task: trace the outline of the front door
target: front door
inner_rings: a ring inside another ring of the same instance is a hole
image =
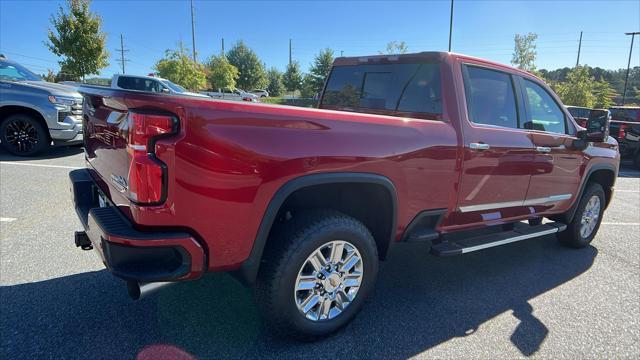
[[[568,208],[578,192],[581,178],[580,171],[584,161],[583,151],[572,149],[571,144],[575,137],[567,133],[576,131],[569,128],[566,115],[559,104],[547,89],[537,82],[523,78],[521,82],[526,112],[526,120],[523,126],[528,130],[536,150],[535,161],[528,193],[526,199],[526,204],[531,207],[531,212],[539,213],[551,210]]]
[[[459,190],[457,211],[449,225],[466,226],[479,223],[498,224],[509,218],[526,214],[524,202],[529,184],[531,170],[530,165],[533,160],[533,144],[526,130],[519,128],[522,99],[517,94],[516,80],[511,74],[499,70],[466,64],[462,67],[467,107],[468,121],[462,119],[463,127],[464,154],[461,185]]]

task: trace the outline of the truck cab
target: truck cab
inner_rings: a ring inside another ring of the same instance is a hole
[[[133,75],[115,74],[112,78],[111,87],[116,89],[131,90],[179,95],[202,97],[203,95],[189,91],[169,80],[154,76],[145,76]]]

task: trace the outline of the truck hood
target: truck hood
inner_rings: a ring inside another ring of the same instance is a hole
[[[19,83],[21,84],[40,89],[45,90],[49,92],[53,95],[74,97],[75,98],[80,98],[82,97],[79,92],[77,92],[75,88],[70,86],[43,81],[25,81]]]

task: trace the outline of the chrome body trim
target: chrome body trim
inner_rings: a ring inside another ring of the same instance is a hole
[[[572,194],[561,194],[559,195],[554,195],[542,198],[529,199],[525,200],[514,201],[495,203],[480,204],[476,205],[462,206],[458,207],[460,212],[471,212],[489,210],[513,207],[520,206],[527,206],[544,204],[548,203],[561,201],[570,199],[572,196]]]

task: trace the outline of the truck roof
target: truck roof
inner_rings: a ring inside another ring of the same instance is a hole
[[[423,52],[402,54],[362,56],[346,57],[339,57],[334,60],[333,66],[345,66],[362,64],[367,63],[395,63],[428,62],[436,62],[445,61],[452,57],[471,60],[496,67],[501,67],[520,74],[538,78],[537,76],[529,72],[507,65],[467,55],[452,52],[438,51]]]

